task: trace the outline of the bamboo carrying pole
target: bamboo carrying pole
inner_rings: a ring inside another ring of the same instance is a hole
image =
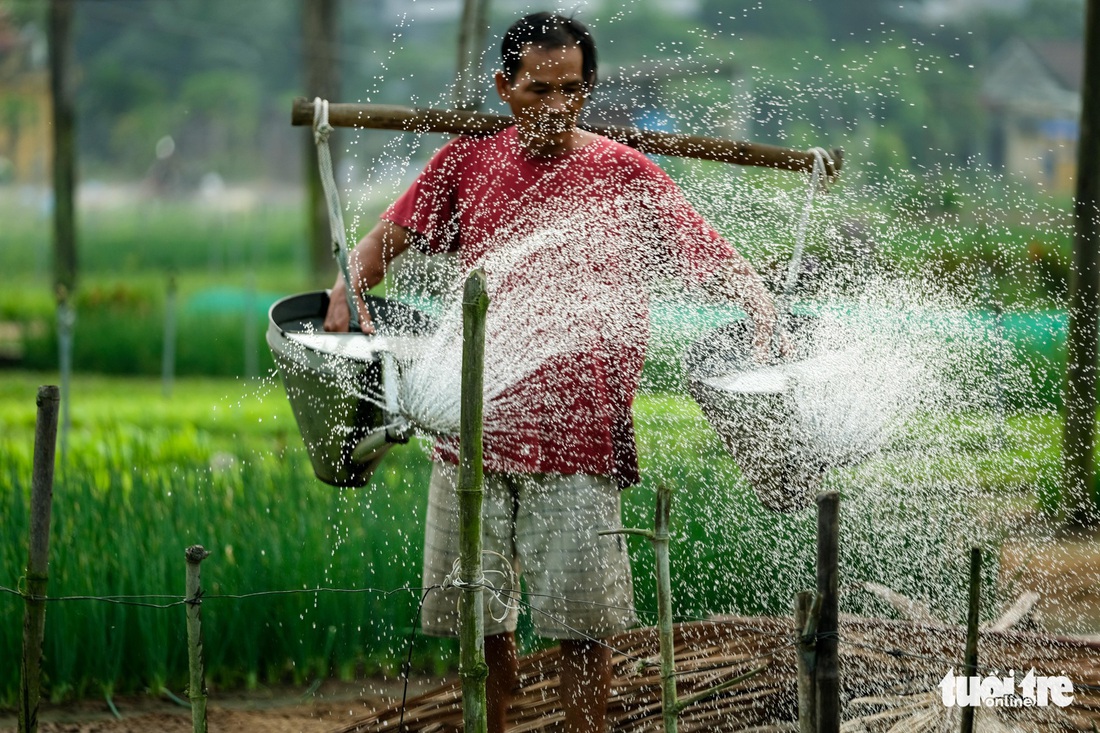
[[[818,623],[818,635],[816,645],[816,718],[817,728],[820,733],[840,733],[840,694],[838,644],[838,616],[839,494],[835,491],[828,491],[818,495],[817,580],[817,591],[821,596],[821,607]]]
[[[193,733],[206,733],[207,729],[206,702],[207,696],[203,658],[203,638],[201,626],[201,609],[202,597],[200,563],[211,554],[199,545],[194,545],[185,550],[186,564],[186,610],[189,666],[190,674],[188,693],[192,709],[192,725]]]
[[[963,675],[970,686],[970,680],[976,677],[978,672],[978,645],[981,573],[982,561],[980,548],[972,547],[970,555],[969,594],[968,605],[967,630]],[[960,729],[961,733],[973,733],[975,709],[973,704],[962,708]],[[972,702],[977,694],[977,689],[969,689]]]
[[[692,158],[805,172],[812,171],[815,159],[813,153],[763,144],[701,136],[581,123],[581,127],[635,148],[644,153]],[[483,113],[369,104],[329,103],[329,123],[337,127],[353,127],[425,133],[463,134],[477,136],[494,134],[512,125],[512,117]],[[313,125],[313,103],[302,97],[294,99],[292,110],[292,124],[298,126]],[[830,153],[832,160],[826,162],[828,179],[834,179],[841,171],[843,151],[834,148]]]
[[[39,387],[36,400],[37,409],[32,475],[31,509],[23,633],[18,720],[18,733],[34,733],[38,728],[38,714],[40,698],[42,647],[44,639],[50,527],[60,394],[57,386],[48,385]]]
[[[463,340],[460,430],[460,453],[457,490],[459,505],[460,537],[460,581],[462,590],[460,610],[460,672],[462,688],[464,731],[483,733],[487,730],[486,680],[488,672],[485,659],[482,566],[482,518],[483,484],[482,439],[484,350],[486,313],[489,301],[485,276],[482,270],[476,269],[466,278],[463,295]]]
[[[796,595],[794,607],[795,617],[795,630],[798,635],[797,676],[798,712],[799,733],[816,733],[816,697],[814,683],[814,676],[816,667],[815,644],[822,595],[811,591],[802,591]]]

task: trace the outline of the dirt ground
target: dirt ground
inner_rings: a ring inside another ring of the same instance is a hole
[[[359,683],[327,682],[308,697],[303,697],[301,689],[270,690],[224,697],[212,695],[208,703],[208,727],[211,732],[258,733],[323,733],[337,729],[383,705],[401,699],[402,683],[392,680],[372,680]],[[165,698],[121,697],[113,700],[122,718],[116,718],[104,700],[73,703],[58,706],[42,705],[39,730],[44,733],[192,733],[191,711]],[[410,680],[409,698],[445,683],[443,679]],[[14,711],[2,710],[0,714],[0,733],[14,733],[18,727]]]

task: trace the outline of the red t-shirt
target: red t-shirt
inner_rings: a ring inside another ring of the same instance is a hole
[[[648,334],[648,283],[655,277],[674,276],[689,283],[700,283],[734,253],[732,248],[696,213],[673,181],[645,155],[605,137],[555,158],[531,158],[519,144],[514,126],[489,138],[458,137],[440,149],[410,188],[384,212],[383,218],[423,236],[418,245],[427,253],[458,252],[464,270],[485,266],[491,298],[486,347],[487,381],[490,362],[517,349],[546,350],[545,359],[497,399],[502,415],[493,416],[493,405],[487,403],[484,444],[485,468],[493,471],[531,473],[585,473],[609,476],[625,487],[639,481],[631,408],[643,365]],[[498,306],[497,328],[515,328],[517,339],[500,338],[502,353],[494,357],[493,308]],[[438,451],[445,459],[457,460],[456,441],[440,441]]]

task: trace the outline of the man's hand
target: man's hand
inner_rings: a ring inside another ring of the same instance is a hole
[[[738,304],[746,313],[753,325],[753,357],[759,364],[766,364],[781,356],[790,355],[791,348],[785,334],[778,334],[778,353],[773,353],[773,342],[778,323],[775,301],[759,276],[747,261],[738,255],[734,256],[703,285],[704,289],[713,296]]]
[[[754,360],[760,364],[766,364],[774,360],[775,352],[780,349],[773,350],[773,343],[776,339],[778,326],[775,307],[770,295],[766,301],[760,300],[754,309],[749,310],[747,302],[743,304],[748,312],[748,316],[754,325],[753,354]]]
[[[349,332],[350,322],[345,280],[340,275],[330,292],[330,299],[323,326],[325,331],[334,332]],[[357,293],[355,299],[357,310],[359,328],[363,333],[370,334],[376,333],[369,312],[362,297]]]
[[[372,335],[375,331],[368,309],[360,295],[381,282],[391,261],[408,248],[412,238],[407,230],[383,219],[359,242],[348,258],[348,269],[354,285],[356,306],[360,328],[365,333]],[[348,332],[350,320],[344,277],[339,275],[330,292],[329,304],[323,326],[325,331],[338,332]]]

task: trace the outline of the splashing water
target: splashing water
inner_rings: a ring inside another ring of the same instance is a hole
[[[771,416],[787,424],[799,463],[824,465],[824,486],[842,489],[842,611],[894,616],[894,611],[859,589],[861,581],[880,583],[929,604],[939,618],[955,623],[965,618],[965,557],[974,542],[997,551],[1011,537],[1013,563],[1034,565],[1054,533],[1034,522],[1034,494],[1057,483],[1056,386],[1039,396],[1036,375],[1056,385],[1057,361],[1015,352],[1005,329],[1039,311],[1049,316],[1033,339],[1053,343],[1059,332],[1058,247],[1068,225],[1055,204],[999,177],[958,167],[956,158],[912,172],[899,169],[916,150],[890,149],[897,137],[887,122],[896,109],[912,107],[903,90],[919,74],[951,73],[950,65],[912,44],[900,61],[892,31],[877,42],[852,44],[845,64],[812,63],[813,49],[791,61],[811,71],[792,81],[753,67],[751,83],[699,100],[680,84],[666,84],[664,102],[681,131],[722,134],[795,146],[841,143],[848,151],[839,189],[816,200],[796,312],[813,316],[816,326],[796,338],[800,358],[791,363],[712,376],[713,385],[740,393],[790,391],[792,411]],[[487,268],[492,296],[486,342],[485,430],[497,434],[526,432],[527,396],[516,386],[590,348],[606,334],[653,327],[648,352],[660,393],[642,395],[635,412],[643,467],[643,485],[627,493],[624,525],[651,526],[652,486],[661,481],[676,487],[675,610],[683,618],[714,613],[788,614],[792,592],[813,586],[813,513],[782,515],[763,510],[752,487],[687,397],[679,355],[687,345],[738,314],[701,304],[699,292],[641,254],[624,266],[629,283],[647,290],[652,322],[639,323],[637,301],[625,300],[570,255],[581,242],[601,259],[626,247],[577,212],[550,211],[553,225],[514,241]],[[794,249],[789,235],[806,199],[802,178],[781,173],[663,160],[696,208],[776,286]],[[457,433],[461,351],[461,317],[456,269],[410,252],[402,256],[389,292],[398,298],[447,291],[437,331],[425,340],[394,350],[400,365],[399,402],[401,414],[430,435]],[[381,205],[395,197],[437,139],[386,137],[358,201],[358,217],[371,222]],[[989,571],[988,616],[1023,589],[1012,569]],[[1052,630],[1096,633],[1100,610],[1065,606]],[[1088,578],[1082,570],[1045,574],[1036,588],[1053,593]],[[701,41],[673,50],[673,60],[717,58]],[[646,576],[647,548],[634,548],[635,578]],[[621,123],[595,108],[592,120]],[[386,396],[369,390],[364,396],[382,405]],[[690,310],[699,317],[659,319]],[[376,137],[362,132],[355,145]]]

